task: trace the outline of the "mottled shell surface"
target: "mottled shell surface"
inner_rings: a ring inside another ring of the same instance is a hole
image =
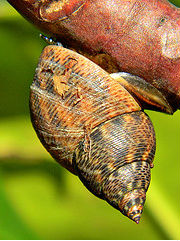
[[[150,170],[154,156],[155,150],[155,136],[153,127],[151,121],[128,91],[122,87],[118,81],[114,79],[106,72],[94,63],[82,56],[72,51],[59,46],[51,45],[45,48],[42,53],[31,88],[30,97],[30,106],[32,123],[40,140],[50,154],[63,166],[75,174],[77,174],[87,188],[97,196],[105,200],[124,214],[138,223],[142,212],[145,199],[150,180]]]
[[[133,98],[117,81],[113,79],[103,70],[92,62],[74,52],[64,48],[57,46],[50,45],[45,48],[41,56],[34,80],[31,89],[31,104],[32,120],[37,128],[43,143],[47,143],[47,150],[68,169],[72,167],[72,155],[75,148],[81,139],[90,134],[93,128],[106,121],[114,117],[128,112],[137,111],[141,109],[139,105],[135,102]]]

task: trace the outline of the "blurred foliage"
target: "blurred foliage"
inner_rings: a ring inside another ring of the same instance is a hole
[[[157,150],[155,160],[155,166],[152,171],[152,180],[147,195],[147,199],[141,222],[138,226],[122,215],[105,202],[95,197],[85,189],[77,177],[71,174],[54,162],[41,145],[32,128],[29,116],[29,87],[32,81],[38,59],[44,45],[39,36],[39,31],[24,19],[6,2],[1,0],[0,5],[0,44],[1,48],[0,71],[0,155],[0,239],[180,239],[179,229],[180,225],[180,183],[179,176],[180,164],[179,160],[180,152],[180,128],[179,123],[180,115],[179,111],[172,116],[150,111],[147,111],[155,127],[157,139]],[[179,0],[172,2],[177,5]]]

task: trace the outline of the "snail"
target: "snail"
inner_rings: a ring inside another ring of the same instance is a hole
[[[46,46],[42,52],[30,91],[30,109],[32,124],[41,142],[54,159],[71,172],[79,177],[82,182],[87,188],[91,192],[96,196],[107,201],[110,205],[119,210],[123,214],[137,223],[139,223],[146,197],[146,193],[149,186],[156,146],[155,134],[153,126],[149,117],[145,114],[141,103],[146,103],[150,106],[154,106],[158,109],[168,113],[172,113],[172,109],[159,91],[142,79],[129,74],[121,73],[111,75],[93,62],[81,55],[60,45],[50,41],[51,45]]]

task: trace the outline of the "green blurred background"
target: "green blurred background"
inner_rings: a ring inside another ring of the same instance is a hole
[[[150,187],[147,194],[147,199],[140,225],[135,224],[105,202],[93,196],[76,177],[57,164],[42,147],[33,130],[30,122],[28,102],[29,94],[29,87],[32,81],[38,59],[44,45],[43,41],[39,37],[39,31],[19,15],[6,1],[0,0],[0,119],[0,239],[180,239],[180,180],[179,176],[180,166],[179,158],[180,154],[180,110],[172,116],[150,111],[146,111],[152,120],[155,128],[157,139],[157,150],[155,160],[155,166],[152,171],[152,178]],[[179,0],[173,1],[177,6]]]

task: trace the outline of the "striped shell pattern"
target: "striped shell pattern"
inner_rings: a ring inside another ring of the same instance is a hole
[[[48,45],[42,52],[30,92],[30,106],[32,123],[41,142],[54,159],[67,169],[79,177],[85,186],[95,195],[100,198],[105,200],[114,207],[119,210],[126,216],[138,223],[142,213],[147,191],[150,181],[150,170],[153,166],[153,160],[155,152],[155,135],[152,123],[147,115],[142,111],[141,107],[125,88],[116,79],[112,78],[109,74],[97,65],[79,54],[60,46],[52,45]]]

